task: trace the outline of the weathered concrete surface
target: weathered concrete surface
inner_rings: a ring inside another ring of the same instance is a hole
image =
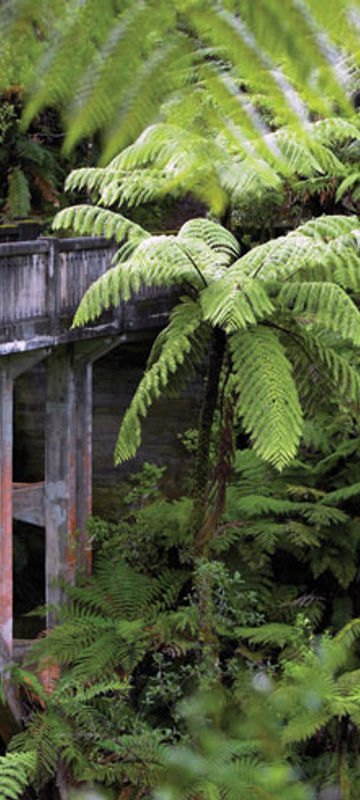
[[[75,239],[61,239],[51,238],[22,243],[0,244],[0,355],[23,352],[37,348],[57,345],[104,335],[157,327],[161,327],[167,316],[169,308],[169,295],[159,290],[141,290],[130,303],[120,305],[119,309],[107,312],[95,323],[80,329],[70,331],[71,322],[75,311],[87,288],[111,266],[111,260],[115,250],[112,243],[100,237],[84,237]]]
[[[23,372],[29,369],[49,355],[49,351],[44,349],[11,356],[7,355],[0,359],[0,634],[5,645],[11,654],[13,633],[13,553],[12,530],[13,508],[13,388],[15,379]]]
[[[114,469],[112,455],[121,418],[139,381],[152,340],[167,319],[173,297],[158,290],[140,292],[128,303],[108,312],[92,325],[75,331],[69,330],[72,317],[80,299],[90,284],[110,267],[113,246],[102,239],[43,239],[35,242],[0,245],[0,634],[10,656],[13,642],[12,520],[46,528],[45,601],[51,605],[61,601],[60,577],[73,582],[78,568],[89,574],[91,566],[91,551],[86,532],[86,522],[91,511],[115,518],[119,516],[124,477],[140,467],[145,460],[172,467],[174,485],[167,488],[177,494],[179,490],[179,465],[184,459],[184,451],[178,440],[178,432],[194,424],[196,408],[193,395],[185,395],[181,404],[158,401],[144,426],[144,444],[137,458],[120,468]],[[15,436],[13,465],[13,396],[15,400]],[[93,506],[93,484],[96,492]]]
[[[12,531],[12,449],[13,445],[12,436],[13,396],[13,381],[7,370],[1,368],[0,373],[0,459],[1,463],[0,488],[0,633],[7,649],[11,654],[13,633],[13,607],[12,584],[13,556]]]
[[[46,541],[46,604],[59,604],[61,597],[61,588],[53,582],[61,578],[71,582],[75,581],[76,560],[75,541],[76,519],[76,408],[75,375],[72,352],[65,347],[57,349],[46,364],[45,446],[45,519]]]
[[[34,483],[13,483],[13,501],[12,515],[14,519],[34,525],[44,527],[45,523],[45,481]]]

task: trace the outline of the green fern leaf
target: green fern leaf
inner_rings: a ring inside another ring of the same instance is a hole
[[[247,277],[234,281],[233,276],[229,274],[212,283],[201,295],[201,303],[204,319],[210,322],[214,326],[222,327],[228,333],[251,326],[260,320],[271,315],[275,308],[261,282]]]
[[[5,756],[0,756],[0,800],[15,800],[22,797],[25,790],[29,785],[36,768],[37,758],[36,752],[9,753]]]
[[[89,234],[93,235],[104,236],[109,239],[114,237],[116,241],[120,241],[130,235],[136,238],[138,242],[150,235],[138,225],[132,222],[121,215],[103,208],[83,204],[64,209],[55,216],[53,223],[54,230],[70,228],[80,235]]]
[[[122,421],[114,453],[115,463],[121,463],[129,458],[134,457],[141,442],[141,431],[140,416],[146,416],[149,407],[167,386],[171,374],[176,375],[178,369],[183,363],[192,346],[191,340],[201,323],[200,310],[196,303],[188,301],[175,307],[172,313],[166,336],[162,341],[162,348],[159,356],[150,368],[146,370],[138,386],[134,397]]]
[[[8,193],[6,203],[10,216],[14,218],[18,217],[21,218],[28,216],[31,204],[31,199],[30,190],[27,178],[20,167],[14,167],[10,172],[8,178]]]
[[[293,458],[296,453],[302,429],[302,414],[294,381],[291,375],[291,367],[283,348],[276,334],[270,329],[259,327],[253,331],[232,334],[229,341],[234,367],[236,389],[238,393],[237,412],[242,419],[245,429],[253,439],[255,451],[263,458],[271,462],[280,470]]]
[[[317,378],[319,383],[318,388],[322,393],[325,389],[326,383],[330,379],[333,385],[347,404],[354,404],[358,408],[360,393],[360,372],[356,365],[353,365],[350,360],[343,355],[321,338],[315,335],[303,335],[302,339],[305,347],[313,358],[315,363],[319,369],[319,373]],[[310,365],[310,373],[311,371],[311,362],[307,358],[308,370]],[[307,373],[306,381],[309,376],[309,371]],[[317,379],[313,376],[313,381]]]
[[[300,318],[301,324],[313,322],[328,330],[332,331],[345,340],[347,339],[356,345],[360,345],[360,314],[356,306],[342,288],[332,283],[304,282],[291,282],[284,285],[281,289],[279,295],[280,309],[285,310],[290,310],[293,315]]]
[[[239,255],[240,247],[238,241],[226,228],[207,219],[199,219],[188,220],[180,229],[178,235],[179,240],[183,238],[188,239],[194,238],[204,242],[214,251],[225,254],[226,258],[226,263],[230,263]]]

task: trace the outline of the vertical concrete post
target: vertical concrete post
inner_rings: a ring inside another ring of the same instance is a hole
[[[46,604],[50,605],[60,603],[62,595],[61,589],[55,582],[62,578],[70,582],[75,582],[76,566],[76,544],[75,540],[76,520],[76,448],[77,444],[76,423],[76,392],[72,350],[68,347],[59,347],[47,362],[45,431],[45,517],[46,539]]]
[[[12,476],[13,466],[12,462],[13,454],[13,382],[6,369],[0,368],[0,634],[8,649],[10,655],[12,651],[13,625],[13,554],[12,531]]]
[[[81,361],[77,363],[76,372],[77,441],[76,498],[76,509],[78,537],[77,554],[77,564],[80,571],[87,576],[90,574],[92,561],[91,546],[86,529],[87,520],[92,511],[92,379],[93,371],[91,362],[82,363]]]
[[[46,308],[50,318],[52,336],[60,332],[60,294],[61,290],[60,283],[60,259],[59,240],[53,237],[47,238],[48,246],[47,276],[46,291]]]
[[[100,358],[118,345],[121,340],[121,336],[111,338],[107,337],[90,341],[78,342],[74,344],[74,365],[76,377],[77,434],[77,470],[76,475],[77,483],[76,506],[78,536],[77,555],[77,566],[80,572],[88,576],[91,571],[92,559],[91,544],[86,529],[87,520],[92,511],[92,394],[93,362]]]
[[[0,373],[0,636],[11,656],[12,650],[13,624],[13,542],[12,538],[13,498],[13,395],[14,381],[20,374],[48,356],[50,349],[40,349],[24,353],[3,356],[1,360]],[[0,651],[0,673],[1,671],[1,655]]]
[[[75,583],[77,570],[88,576],[91,570],[91,547],[86,529],[86,524],[92,509],[92,363],[117,345],[120,337],[89,341],[77,342],[71,345],[58,347],[47,362],[46,410],[45,419],[45,516],[46,538],[46,603],[50,606],[61,602],[62,592],[55,582],[62,578]],[[50,609],[48,624],[52,622]]]

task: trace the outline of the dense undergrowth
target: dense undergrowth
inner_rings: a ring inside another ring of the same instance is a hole
[[[39,795],[49,792],[55,774],[72,785],[85,781],[110,786],[123,798],[148,796],[161,786],[161,797],[259,797],[303,800],[338,786],[339,797],[356,799],[360,788],[359,741],[360,708],[358,639],[360,632],[358,589],[359,522],[357,517],[359,442],[354,424],[340,413],[335,418],[319,417],[316,424],[308,424],[300,456],[280,475],[246,448],[236,452],[225,512],[218,529],[203,553],[194,554],[189,497],[169,501],[160,492],[162,469],[147,464],[130,486],[124,512],[118,525],[95,519],[90,523],[96,551],[96,568],[87,585],[66,588],[67,602],[59,612],[59,624],[35,645],[29,657],[30,672],[12,668],[12,679],[19,684],[27,714],[25,731],[12,739],[0,776],[7,775],[3,797],[14,798],[30,783]]]

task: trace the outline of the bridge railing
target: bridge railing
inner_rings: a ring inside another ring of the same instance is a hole
[[[176,294],[160,288],[142,288],[133,298],[132,302],[121,305],[115,313],[107,312],[95,324],[70,332],[71,320],[82,297],[89,286],[110,268],[115,250],[114,243],[102,237],[61,238],[49,237],[32,241],[0,244],[0,356],[40,347],[45,347],[76,339],[97,336],[116,331],[135,331],[162,327],[168,317],[168,313]]]
[[[50,238],[27,242],[0,244],[0,326],[8,326],[19,321],[42,319],[47,318],[54,323],[56,318],[73,313],[87,288],[95,280],[109,268],[114,250],[112,243],[100,237],[88,238],[60,239]]]

